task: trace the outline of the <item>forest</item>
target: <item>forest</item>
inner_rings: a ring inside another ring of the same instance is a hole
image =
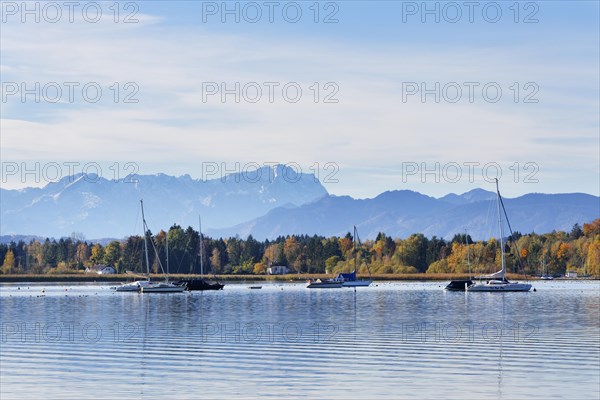
[[[392,238],[380,232],[375,240],[357,241],[356,246],[351,232],[342,237],[328,237],[300,235],[281,236],[274,240],[259,241],[250,236],[245,239],[237,237],[216,239],[203,236],[202,258],[200,254],[200,233],[191,227],[185,229],[173,224],[166,233],[163,229],[156,234],[147,231],[150,271],[157,274],[166,267],[167,241],[170,274],[199,274],[202,262],[204,271],[220,275],[233,274],[264,274],[270,265],[285,265],[294,273],[334,273],[353,270],[357,262],[359,273],[386,274],[431,273],[468,273],[469,267],[473,273],[490,273],[500,269],[500,244],[495,238],[473,242],[468,234],[457,234],[449,241],[434,236],[429,238],[417,233],[405,239]],[[121,241],[115,240],[104,245],[88,242],[78,233],[71,237],[51,240],[0,244],[1,274],[58,274],[81,273],[88,267],[96,265],[111,265],[120,273],[131,271],[139,273],[146,271],[143,236],[131,236]],[[557,231],[543,234],[515,232],[506,239],[504,249],[508,272],[523,273],[533,275],[548,274],[558,276],[570,271],[586,276],[600,277],[600,218],[582,226],[575,224],[569,232]]]

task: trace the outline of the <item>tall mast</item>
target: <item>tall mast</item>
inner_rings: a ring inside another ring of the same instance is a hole
[[[501,217],[501,198],[499,190],[498,181],[497,177],[496,180],[498,207],[498,217],[500,233],[500,240],[501,258],[501,262],[502,268],[501,270],[502,278],[504,278],[506,270],[505,263],[504,252],[503,233],[503,229]]]
[[[140,199],[143,224],[144,237],[144,241],[145,257],[147,269],[147,280],[150,280],[149,255],[148,257],[147,233],[147,225],[145,220],[143,204],[143,200],[141,200]]]
[[[168,282],[169,268],[169,252],[168,235],[168,231],[166,234],[166,279]]]
[[[468,241],[468,234],[466,229],[465,232],[465,238],[467,255],[468,269],[469,275],[469,279],[471,279],[471,272],[470,261],[470,257]]]
[[[357,268],[358,250],[356,245],[358,238],[356,226],[354,226],[354,230],[353,234],[354,238],[354,244],[353,242],[355,256],[354,259],[354,273],[356,276]]]
[[[201,218],[199,214],[199,229],[200,247],[199,245],[200,251],[200,271],[201,279],[203,276],[203,239],[201,225]]]

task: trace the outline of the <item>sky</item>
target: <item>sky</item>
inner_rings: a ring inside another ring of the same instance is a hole
[[[279,162],[306,173],[315,173],[330,193],[367,199],[387,190],[411,189],[436,197],[478,188],[494,190],[493,178],[499,175],[503,194],[512,198],[529,192],[600,194],[600,62],[599,1],[476,2],[410,2],[392,1],[204,2],[200,1],[78,2],[73,7],[61,2],[2,2],[0,45],[1,100],[0,127],[1,186],[10,189],[42,185],[73,173],[97,173],[106,178],[124,178],[128,173],[184,175],[203,180]]]

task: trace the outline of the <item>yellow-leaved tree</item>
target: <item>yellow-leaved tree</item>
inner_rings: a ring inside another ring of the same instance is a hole
[[[3,274],[10,274],[15,272],[15,259],[14,254],[12,250],[8,250],[8,251],[5,256],[3,264],[1,269]]]

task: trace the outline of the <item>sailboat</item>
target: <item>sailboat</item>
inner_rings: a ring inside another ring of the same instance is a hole
[[[549,269],[546,265],[545,261],[546,261],[545,257],[544,260],[542,263],[542,268],[543,274],[539,277],[543,280],[553,280],[554,278],[553,276],[549,274]]]
[[[504,231],[503,232],[501,206],[505,216],[512,236],[512,231],[499,190],[498,183],[498,179],[496,179],[497,198],[498,206],[498,220],[500,231],[500,235],[499,239],[500,243],[501,261],[502,270],[487,276],[478,277],[480,282],[467,287],[466,290],[469,292],[526,292],[530,290],[532,285],[528,283],[510,282],[506,277],[506,267],[504,251],[504,243],[503,241]]]
[[[143,201],[144,200],[140,200],[141,206],[143,223],[144,243],[146,264],[147,268],[146,279],[144,280],[139,280],[132,282],[123,284],[115,288],[115,291],[120,292],[138,292],[142,290],[142,288],[150,286],[154,284],[150,281],[149,266],[149,260],[147,250],[147,238],[146,234],[147,230],[147,226],[144,218]]]
[[[358,250],[357,242],[360,246],[360,237],[359,239],[356,226],[354,226],[354,230],[353,235],[354,239],[353,241],[355,256],[354,268],[353,272],[347,273],[339,273],[337,277],[334,280],[342,283],[342,287],[365,287],[369,286],[372,282],[370,271],[367,263],[367,269],[369,273],[369,280],[357,280]]]
[[[163,282],[147,285],[140,288],[141,292],[146,293],[171,293],[182,292],[186,289],[184,285],[173,283],[168,280],[169,267],[168,244],[168,232],[166,238],[166,262],[167,268],[165,276],[165,282]],[[145,252],[146,262],[149,274],[148,252],[147,239],[146,235],[144,235],[145,241]],[[145,232],[147,231],[147,225],[144,217],[143,208],[142,204],[142,216]],[[158,258],[158,253],[157,253],[153,243],[153,247]],[[160,265],[160,259],[159,262]]]
[[[177,284],[185,285],[186,289],[190,291],[220,290],[222,290],[225,284],[222,284],[217,281],[212,283],[204,279],[204,275],[203,258],[204,254],[203,247],[203,237],[201,227],[201,220],[199,216],[199,235],[200,241],[199,245],[200,257],[200,279],[186,279],[178,281]]]
[[[464,291],[473,284],[471,277],[470,256],[469,249],[468,234],[465,229],[465,240],[467,255],[467,260],[469,276],[469,279],[457,280],[452,280],[445,288],[445,290],[452,291]]]
[[[320,279],[312,280],[312,279],[307,281],[307,283],[306,288],[313,289],[318,289],[337,288],[341,288],[343,284],[343,282],[337,281],[333,279]]]

